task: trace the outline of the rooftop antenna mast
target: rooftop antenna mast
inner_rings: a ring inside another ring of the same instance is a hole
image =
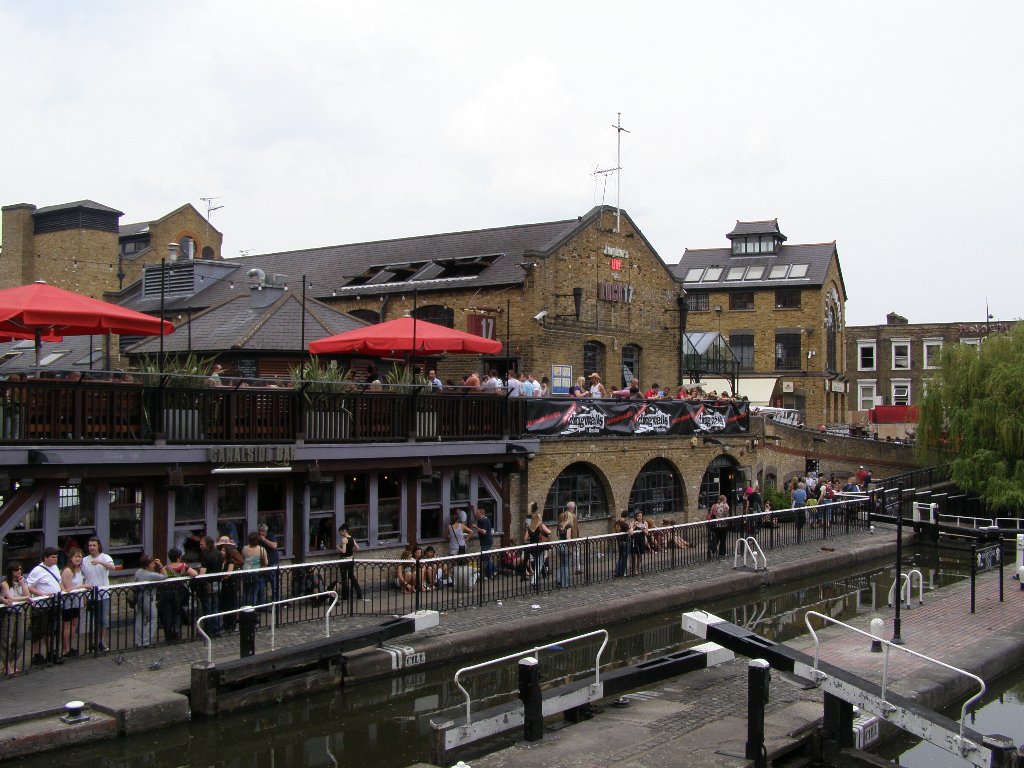
[[[621,138],[623,132],[631,132],[621,126],[621,111],[617,115],[617,123],[612,126],[617,132],[617,155],[615,173],[616,171],[616,220],[615,231],[617,234],[620,230],[621,210],[620,200],[621,192]]]
[[[201,197],[200,200],[206,203],[206,235],[205,240],[208,245],[209,241],[210,219],[212,212],[226,207],[223,205],[215,205],[212,203],[220,197],[215,196],[211,197]]]

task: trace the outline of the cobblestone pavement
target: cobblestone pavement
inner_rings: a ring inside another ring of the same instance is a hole
[[[83,657],[56,667],[48,667],[9,679],[0,681],[0,720],[27,713],[60,707],[68,700],[70,690],[82,697],[82,689],[111,684],[119,680],[144,680],[146,684],[170,691],[184,691],[189,687],[191,663],[205,660],[205,648],[202,642],[183,642],[178,644],[107,654],[97,658]],[[633,598],[640,600],[649,592],[700,582],[732,573],[732,558],[721,561],[711,561],[677,570],[659,572],[535,595],[442,614],[439,626],[422,633],[426,637],[449,635],[501,625],[509,625],[523,619],[540,620],[566,609],[600,605],[614,598]],[[823,547],[841,551],[894,541],[894,533],[882,527],[874,534],[860,532],[825,541],[817,540],[770,551],[768,557],[769,569],[804,560],[820,553]],[[324,621],[311,621],[277,628],[277,647],[324,636]],[[358,615],[333,619],[333,630],[378,626],[386,617]],[[237,634],[229,634],[214,642],[213,657],[216,661],[238,657]],[[257,653],[269,649],[269,631],[261,627],[257,637]]]

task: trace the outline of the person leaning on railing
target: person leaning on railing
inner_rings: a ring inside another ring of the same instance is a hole
[[[135,587],[133,592],[127,593],[127,600],[130,606],[134,606],[134,647],[148,647],[154,643],[159,619],[156,590],[148,587]],[[141,554],[139,561],[139,567],[135,572],[133,577],[135,581],[143,584],[154,582],[164,581],[168,578],[160,561],[147,554]]]
[[[26,625],[28,618],[28,607],[31,594],[25,579],[22,564],[18,561],[12,561],[8,564],[6,574],[0,585],[0,598],[3,604],[3,635],[4,673],[8,678],[23,670],[18,663],[20,657],[24,655],[27,632]]]

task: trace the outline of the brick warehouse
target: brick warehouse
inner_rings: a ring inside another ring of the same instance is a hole
[[[671,387],[686,378],[680,354],[683,328],[679,307],[687,275],[667,266],[627,213],[600,206],[575,219],[220,260],[206,281],[166,282],[186,289],[163,297],[168,318],[189,318],[226,304],[257,284],[252,271],[281,277],[294,303],[300,285],[309,300],[367,321],[390,319],[412,311],[417,317],[497,339],[506,347],[492,358],[450,357],[422,361],[452,380],[471,369],[512,368],[551,378],[556,391],[579,375],[599,370],[606,384],[621,386],[627,370],[646,386],[654,382]],[[527,503],[542,503],[549,520],[566,493],[576,498],[588,532],[602,532],[617,509],[638,504],[678,521],[699,516],[713,493],[736,490],[752,480],[780,481],[798,469],[813,443],[784,461],[764,459],[774,449],[750,437],[721,444],[662,439],[540,440],[526,462],[510,459],[506,449],[484,455],[475,446],[442,454],[426,442],[397,445],[370,463],[361,450],[301,449],[292,475],[279,481],[282,527],[287,556],[302,559],[331,549],[318,535],[332,533],[333,524],[362,516],[380,554],[402,542],[436,540],[436,526],[425,510],[440,505],[444,511],[464,500],[487,503],[501,531],[518,535]],[[822,376],[818,355],[828,356],[832,336],[842,332],[844,294],[834,243],[809,264],[809,274],[786,276],[801,293],[799,307],[761,307],[779,282],[767,276],[754,305],[730,333],[756,326],[755,370],[744,371],[740,392],[760,379],[778,379],[758,400],[801,394],[809,411],[837,401],[815,394],[819,384],[838,396],[842,379]],[[260,495],[270,479],[218,481],[203,462],[181,465],[192,511],[184,521],[182,488],[166,488],[166,456],[139,470],[138,498],[142,514],[168,518],[148,525],[154,550],[173,539],[176,524],[218,526],[226,498],[239,531],[263,518]],[[281,348],[272,357],[227,347],[226,335],[197,323],[188,348],[222,358],[229,372],[258,376],[279,375],[283,367]],[[806,330],[799,353],[815,352],[799,373],[776,369],[768,350],[771,324],[784,314],[786,326]],[[117,294],[120,303],[151,313],[159,312],[161,297],[136,279]],[[102,472],[71,465],[35,470],[59,485],[44,498],[56,501],[69,479]],[[715,329],[723,313],[711,314],[691,296],[688,331]],[[158,275],[163,240],[180,243],[180,238],[153,234],[141,249]],[[205,220],[200,216],[188,232],[198,241],[169,273],[188,267],[188,255],[202,254]],[[781,246],[776,253],[759,257],[798,266],[801,246]],[[280,328],[280,335],[290,334],[294,363],[302,358],[297,328]],[[121,227],[122,256],[127,255],[127,241],[144,233]],[[357,512],[349,497],[355,482],[365,494]],[[185,319],[174,337],[179,345],[191,324]],[[424,458],[432,458],[432,477],[421,477]],[[732,293],[725,275],[720,289],[723,303]],[[347,359],[340,364],[361,367],[367,360]],[[376,499],[379,509],[366,509],[368,499]]]

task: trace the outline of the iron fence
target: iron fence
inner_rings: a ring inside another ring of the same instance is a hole
[[[732,555],[737,537],[754,536],[771,563],[771,551],[807,541],[825,540],[868,528],[873,501],[866,496],[812,507],[763,512],[651,529],[646,535],[618,533],[444,557],[380,560],[331,560],[220,574],[129,583],[68,593],[3,607],[0,622],[0,645],[7,675],[85,654],[120,653],[144,647],[190,641],[200,637],[195,625],[198,617],[310,594],[314,598],[282,605],[275,615],[277,626],[324,619],[334,591],[341,597],[336,614],[391,616],[423,609],[450,611],[659,572],[682,569]],[[223,636],[236,631],[236,616],[230,615],[203,622],[211,637]],[[269,609],[261,609],[258,620],[263,627],[272,620]]]

